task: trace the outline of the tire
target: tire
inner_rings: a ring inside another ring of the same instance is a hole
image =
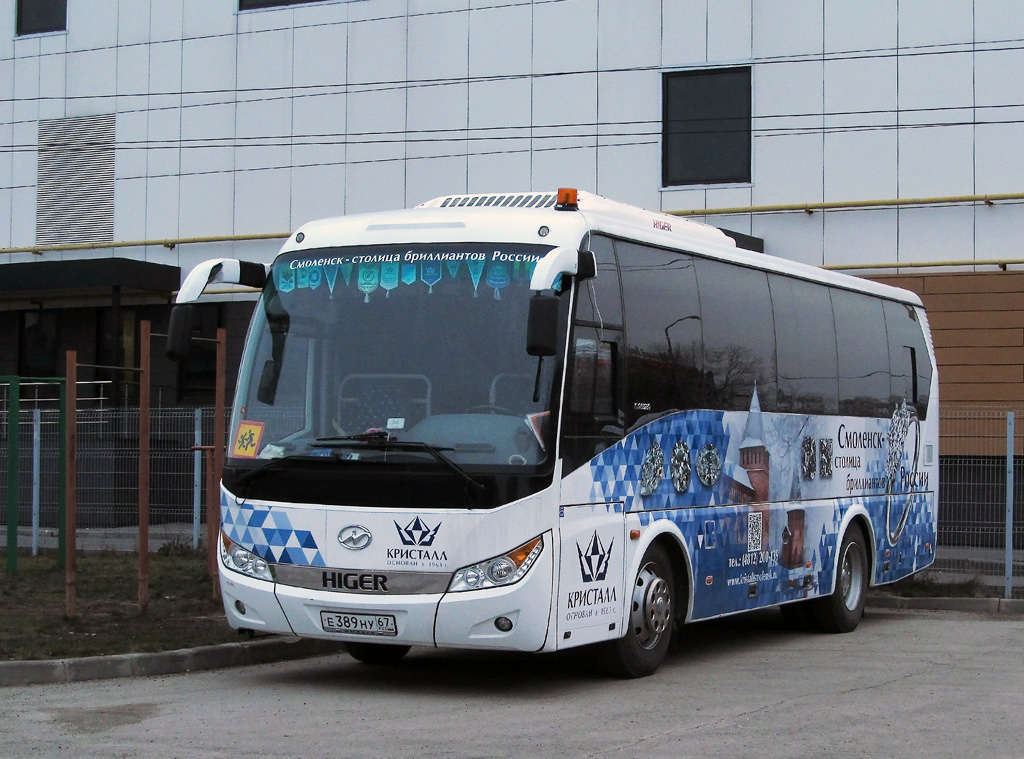
[[[653,674],[664,660],[670,644],[675,618],[676,585],[672,565],[666,550],[659,545],[652,545],[645,553],[632,586],[627,630],[622,638],[604,644],[601,651],[604,668],[612,675],[624,678],[638,678]]]
[[[346,647],[349,654],[356,660],[366,664],[377,665],[392,664],[398,662],[409,652],[411,647],[406,645],[393,645],[369,643],[347,643]]]
[[[811,609],[816,626],[824,633],[847,633],[855,629],[863,615],[869,580],[868,555],[864,533],[859,526],[851,525],[846,532],[841,543],[835,587],[831,595],[814,600]]]

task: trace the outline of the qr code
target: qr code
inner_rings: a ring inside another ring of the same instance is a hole
[[[747,548],[748,552],[757,551],[762,551],[762,513],[758,512],[750,512],[748,515],[748,535]]]

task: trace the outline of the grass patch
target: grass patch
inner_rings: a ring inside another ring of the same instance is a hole
[[[160,651],[237,641],[239,634],[227,625],[221,601],[213,599],[205,552],[175,547],[149,555],[149,606],[141,616],[138,609],[137,555],[133,553],[80,553],[77,558],[77,620],[66,619],[65,571],[58,567],[56,552],[42,552],[36,557],[19,552],[17,574],[6,573],[6,553],[0,552],[3,563],[0,572],[0,660],[44,659]]]

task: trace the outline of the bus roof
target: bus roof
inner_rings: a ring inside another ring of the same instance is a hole
[[[280,252],[339,246],[434,242],[535,243],[577,247],[587,232],[598,232],[660,247],[681,250],[750,267],[920,306],[920,298],[910,291],[770,255],[738,248],[732,237],[707,224],[621,203],[579,190],[575,207],[558,206],[556,192],[491,193],[451,195],[432,199],[413,208],[324,219],[303,225],[285,243]]]

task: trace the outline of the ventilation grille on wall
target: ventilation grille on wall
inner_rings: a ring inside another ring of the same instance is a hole
[[[38,131],[38,159],[36,241],[38,245],[113,242],[115,133],[115,118],[113,114],[94,116],[40,120]]]

